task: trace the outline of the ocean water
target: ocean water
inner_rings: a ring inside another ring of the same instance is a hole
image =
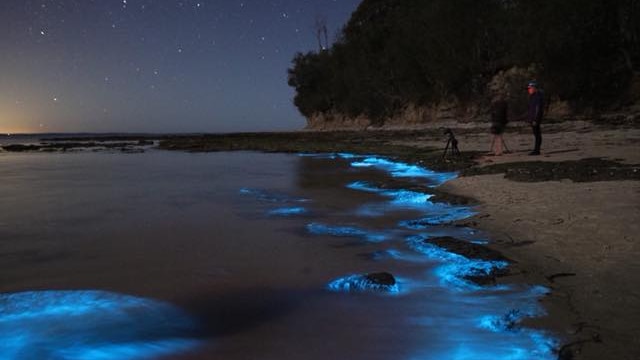
[[[439,173],[380,157],[343,154],[294,155],[243,152],[194,154],[154,150],[138,154],[99,152],[0,154],[0,359],[455,359],[553,359],[556,342],[552,334],[520,326],[522,318],[544,314],[537,302],[547,289],[523,285],[479,286],[462,277],[501,268],[505,263],[470,260],[424,242],[428,237],[449,235],[479,244],[491,240],[472,229],[448,225],[450,221],[474,215],[471,208],[430,202],[431,195],[409,185],[436,186],[456,176],[452,173]],[[397,284],[389,287],[373,286],[361,275],[385,271],[396,276]],[[391,181],[407,183],[406,189],[384,187]]]

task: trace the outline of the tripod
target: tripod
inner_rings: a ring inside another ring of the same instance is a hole
[[[450,151],[450,155],[453,156],[459,156],[460,152],[458,146],[458,141],[455,137],[453,133],[450,129],[446,129],[444,134],[448,135],[448,139],[443,153],[442,158],[445,158],[447,155],[447,151]]]

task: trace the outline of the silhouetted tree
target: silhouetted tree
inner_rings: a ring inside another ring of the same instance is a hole
[[[487,83],[498,71],[517,66],[537,68],[537,76],[555,96],[577,104],[606,105],[626,90],[633,71],[638,71],[640,30],[639,23],[640,6],[638,0],[482,0],[364,0],[355,11],[330,49],[326,37],[326,26],[316,26],[320,51],[316,53],[297,54],[289,71],[289,84],[296,89],[295,103],[303,115],[332,111],[353,116],[363,114],[378,122],[410,105],[426,105],[452,97],[473,102],[484,96]]]

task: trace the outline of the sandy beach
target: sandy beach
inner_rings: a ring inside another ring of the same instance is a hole
[[[637,259],[640,255],[640,182],[631,180],[619,181],[575,182],[571,180],[522,182],[509,180],[502,174],[461,176],[440,187],[444,191],[477,199],[479,213],[473,220],[475,226],[491,233],[496,242],[492,245],[515,262],[521,276],[527,281],[543,283],[554,291],[544,300],[550,314],[537,322],[542,326],[552,327],[569,339],[569,344],[561,355],[565,358],[590,359],[640,359],[640,264]],[[505,140],[512,152],[501,156],[483,156],[478,159],[478,166],[514,163],[533,160],[549,162],[572,161],[595,157],[631,164],[640,164],[640,130],[631,128],[623,129],[599,128],[583,121],[544,125],[543,155],[534,157],[528,156],[533,137],[524,130],[505,133]],[[490,137],[478,133],[459,136],[462,150],[488,150]]]

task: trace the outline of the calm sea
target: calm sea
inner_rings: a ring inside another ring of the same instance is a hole
[[[473,261],[424,243],[430,237],[447,235],[482,244],[489,239],[472,229],[448,225],[449,221],[472,216],[473,209],[430,202],[428,193],[399,189],[396,184],[436,185],[454,177],[373,156],[260,154],[247,152],[192,154],[154,150],[138,154],[100,152],[0,154],[0,359],[239,359],[552,359],[553,338],[548,334],[519,326],[521,318],[542,314],[536,303],[545,289],[523,285],[477,286],[461,277],[505,265],[497,262]],[[372,290],[359,274],[389,272],[398,279],[396,286]]]

